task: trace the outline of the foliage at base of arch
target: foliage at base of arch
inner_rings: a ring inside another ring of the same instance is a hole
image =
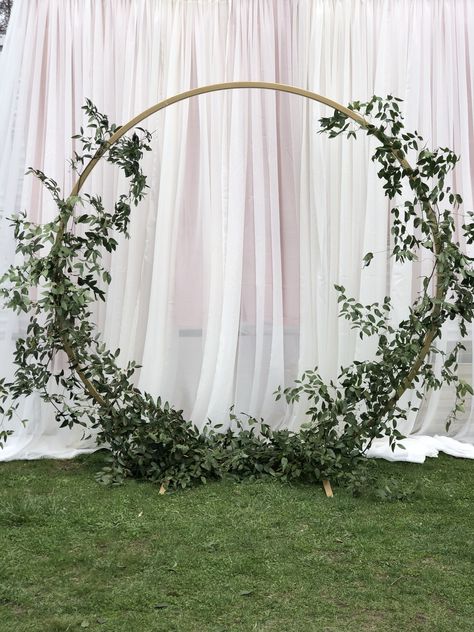
[[[457,378],[457,357],[461,344],[443,357],[441,372],[434,371],[432,360],[444,321],[456,318],[463,336],[474,314],[472,261],[454,241],[454,216],[463,200],[445,183],[458,158],[448,149],[427,150],[418,134],[404,131],[398,99],[373,97],[368,103],[353,103],[348,107],[368,118],[359,126],[338,111],[321,121],[321,131],[333,137],[343,134],[350,138],[360,132],[376,137],[380,144],[371,158],[379,164],[378,172],[389,200],[401,195],[403,179],[409,183],[410,197],[392,209],[392,255],[398,262],[431,255],[434,265],[406,319],[395,326],[391,320],[391,299],[365,306],[348,296],[343,286],[336,286],[341,314],[362,337],[374,337],[377,346],[374,358],[342,368],[337,379],[326,384],[316,370],[307,372],[293,385],[277,391],[276,398],[284,397],[291,407],[302,397],[307,404],[307,420],[299,432],[272,429],[261,420],[247,419],[244,423],[231,414],[233,430],[207,426],[201,432],[178,411],[134,387],[133,378],[138,366],[132,361],[124,367],[118,363],[119,350],[107,350],[93,324],[91,306],[97,300],[106,300],[106,286],[112,281],[102,262],[103,251],[112,252],[117,248],[117,233],[127,236],[131,210],[138,205],[148,189],[141,164],[144,153],[150,150],[151,134],[142,128],[110,145],[110,139],[118,128],[89,101],[84,107],[89,125],[76,138],[83,150],[73,156],[72,167],[79,174],[86,163],[101,157],[120,168],[130,183],[128,192],[119,196],[112,209],[106,209],[100,195],[78,194],[63,198],[58,184],[39,170],[30,169],[50,193],[59,213],[54,221],[41,225],[30,222],[26,214],[11,217],[20,263],[11,266],[3,276],[1,293],[7,308],[27,315],[28,326],[16,342],[14,378],[0,380],[1,410],[6,424],[0,432],[0,445],[9,437],[8,421],[16,415],[23,397],[36,393],[53,408],[60,427],[80,425],[98,430],[98,441],[109,447],[111,463],[98,477],[104,482],[117,483],[127,477],[148,479],[172,489],[227,476],[242,478],[267,476],[312,482],[327,479],[359,489],[367,478],[365,452],[375,438],[387,436],[394,447],[402,437],[396,426],[415,405],[400,406],[401,395],[412,388],[421,396],[426,390],[440,388],[444,381],[455,385],[457,397],[454,415],[462,409],[464,397],[472,395],[472,387]],[[474,222],[469,217],[463,226],[465,242],[474,242]],[[368,252],[363,261],[369,266],[374,254]],[[407,155],[415,157],[414,168],[407,161]]]

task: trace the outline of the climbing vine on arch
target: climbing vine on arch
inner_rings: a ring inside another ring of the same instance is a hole
[[[398,99],[390,96],[335,109],[333,115],[320,120],[320,131],[332,137],[363,133],[376,137],[379,143],[373,155],[387,198],[401,197],[403,180],[409,184],[410,196],[392,210],[392,255],[397,261],[413,260],[429,252],[434,264],[405,320],[395,326],[391,318],[391,299],[363,306],[337,285],[340,316],[350,321],[361,337],[372,337],[377,341],[374,358],[344,367],[335,381],[324,382],[317,370],[307,370],[295,384],[277,391],[276,398],[285,397],[290,406],[303,396],[308,403],[307,418],[299,432],[271,429],[263,420],[247,419],[244,425],[232,414],[238,430],[205,427],[201,432],[176,409],[134,386],[133,377],[138,365],[132,361],[123,366],[118,363],[119,350],[107,350],[93,324],[91,307],[96,300],[105,300],[105,287],[112,280],[101,259],[104,252],[113,252],[117,248],[116,233],[127,234],[131,211],[145,196],[148,184],[140,163],[145,152],[151,150],[151,134],[140,127],[119,137],[119,129],[88,100],[84,108],[89,125],[75,138],[83,149],[74,155],[71,165],[80,177],[70,196],[64,197],[57,183],[38,169],[30,169],[51,195],[58,212],[54,221],[40,225],[30,222],[24,213],[11,219],[21,263],[11,266],[3,276],[1,293],[7,308],[27,315],[26,332],[16,341],[14,377],[1,380],[2,411],[6,423],[16,415],[22,398],[35,392],[54,409],[59,426],[97,428],[99,441],[110,449],[110,465],[99,475],[104,482],[118,482],[130,476],[152,480],[170,489],[226,476],[245,477],[273,476],[285,480],[319,481],[325,479],[357,488],[365,478],[365,452],[375,438],[387,436],[393,446],[401,437],[396,425],[413,406],[399,403],[405,392],[413,388],[420,394],[447,382],[455,385],[457,395],[455,413],[461,409],[463,400],[473,389],[456,376],[457,358],[461,343],[443,356],[441,373],[435,372],[431,361],[444,321],[457,319],[463,337],[474,314],[474,274],[472,261],[455,241],[453,215],[463,200],[447,185],[447,176],[459,159],[447,148],[428,150],[419,134],[404,130]],[[119,196],[112,208],[106,208],[100,195],[81,193],[82,182],[100,157],[120,168],[128,180],[128,192]],[[469,216],[462,228],[467,243],[474,242],[474,220]],[[6,426],[0,432],[0,443],[6,441],[10,432]],[[370,266],[372,254],[366,254],[365,263]],[[406,158],[414,155],[413,167]]]

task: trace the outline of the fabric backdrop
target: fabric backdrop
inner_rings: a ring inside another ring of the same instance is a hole
[[[317,134],[318,119],[329,110],[295,96],[252,90],[242,90],[202,96],[170,107],[147,121],[147,128],[154,132],[154,150],[145,163],[151,192],[134,214],[130,242],[123,242],[109,262],[113,280],[105,304],[97,305],[97,322],[108,344],[121,348],[124,360],[135,359],[142,365],[137,385],[170,401],[201,427],[206,422],[229,424],[229,407],[295,429],[303,420],[303,410],[291,410],[272,396],[278,385],[289,385],[304,370],[317,365],[324,377],[334,376],[340,366],[372,353],[372,342],[360,342],[345,321],[338,319],[334,283],[340,283],[364,303],[393,297],[396,320],[404,316],[418,288],[419,276],[430,262],[397,264],[389,259],[390,213],[370,155],[372,140],[330,140]],[[24,208],[35,222],[49,221],[56,211],[35,181],[23,176],[28,165],[43,169],[68,191],[74,181],[67,162],[74,148],[71,137],[83,123],[81,107],[87,97],[119,124],[160,100],[191,88],[217,82],[247,80],[287,83],[314,91],[344,103],[390,93],[402,98],[407,127],[420,131],[430,146],[450,146],[463,157],[452,182],[466,202],[456,221],[473,205],[474,141],[473,117],[474,3],[467,0],[160,0],[16,0],[0,63],[0,208],[4,217]],[[428,438],[443,434],[453,393],[446,389],[425,400],[421,414],[413,415],[401,428],[411,436],[400,458],[420,460],[439,449],[473,456],[474,420],[470,403],[463,420],[451,427],[450,438]],[[95,445],[78,430],[58,430],[50,411],[32,396],[20,414],[30,422],[24,427],[15,422],[15,431],[0,459],[72,455]],[[1,312],[1,373],[10,374],[13,343],[25,324],[13,314]],[[89,189],[111,201],[124,184],[120,175],[109,166],[100,166],[89,181]],[[14,260],[14,242],[5,220],[0,231],[2,269]],[[459,369],[472,378],[472,347],[469,340]],[[367,250],[376,253],[371,267],[363,269],[360,261]],[[455,343],[457,331],[447,328],[441,346]],[[371,453],[388,456],[383,442]]]

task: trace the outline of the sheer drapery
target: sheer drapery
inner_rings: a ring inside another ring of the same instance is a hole
[[[121,348],[123,357],[142,364],[137,384],[182,408],[195,423],[229,423],[229,408],[264,418],[274,426],[299,427],[303,410],[289,410],[272,396],[278,385],[289,384],[302,370],[318,365],[324,377],[334,376],[341,365],[371,353],[371,342],[360,342],[345,322],[338,319],[334,283],[340,283],[364,302],[378,300],[390,292],[400,318],[416,293],[419,274],[428,263],[395,265],[387,256],[390,229],[388,206],[369,156],[373,144],[366,139],[333,141],[317,134],[319,116],[328,114],[324,108],[294,96],[257,91],[243,90],[207,95],[174,106],[146,121],[154,136],[155,151],[146,158],[151,193],[133,216],[130,242],[122,242],[110,262],[113,281],[105,304],[97,306],[97,322],[108,344]],[[80,107],[88,96],[113,120],[122,123],[155,102],[190,88],[222,81],[250,80],[282,82],[313,90],[343,103],[391,93],[403,98],[407,127],[419,130],[430,145],[448,145],[463,156],[453,183],[465,199],[464,209],[473,209],[474,134],[473,117],[474,5],[464,0],[310,1],[261,0],[252,3],[223,0],[16,0],[0,64],[0,133],[5,140],[0,159],[0,209],[8,215],[25,208],[35,221],[48,221],[56,212],[36,182],[22,176],[27,166],[39,167],[69,189],[73,179],[66,162],[74,150],[70,138],[83,122]],[[79,449],[93,449],[93,441],[81,441],[81,431],[58,430],[50,412],[31,397],[21,415],[30,421],[24,429],[19,425],[0,458],[72,455]],[[404,431],[413,434],[402,457],[420,460],[438,449],[463,450],[462,444],[424,437],[443,433],[450,393],[445,390],[424,401],[422,413],[404,424]],[[92,176],[89,187],[111,201],[124,184],[116,170],[103,166]],[[11,370],[8,361],[22,323],[11,314],[1,313],[3,374]],[[0,232],[2,268],[14,259],[14,244],[4,221]],[[449,434],[467,441],[474,440],[474,421],[469,410],[464,424],[454,425]],[[463,372],[472,372],[471,341],[461,364]],[[367,250],[376,253],[372,266],[363,270],[360,262]],[[442,344],[451,345],[457,333],[447,329]],[[373,451],[385,455],[384,444]]]

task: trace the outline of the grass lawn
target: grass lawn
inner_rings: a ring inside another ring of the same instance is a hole
[[[473,631],[474,623],[474,462],[441,456],[422,465],[378,463],[374,466],[386,477],[394,476],[407,482],[420,481],[420,490],[410,502],[384,502],[373,497],[353,498],[337,488],[333,499],[326,499],[321,488],[268,482],[211,484],[182,492],[160,496],[155,485],[131,481],[122,487],[105,488],[94,482],[94,473],[101,466],[101,453],[71,461],[0,463],[0,632],[48,632],[92,630],[105,632],[344,631]]]

